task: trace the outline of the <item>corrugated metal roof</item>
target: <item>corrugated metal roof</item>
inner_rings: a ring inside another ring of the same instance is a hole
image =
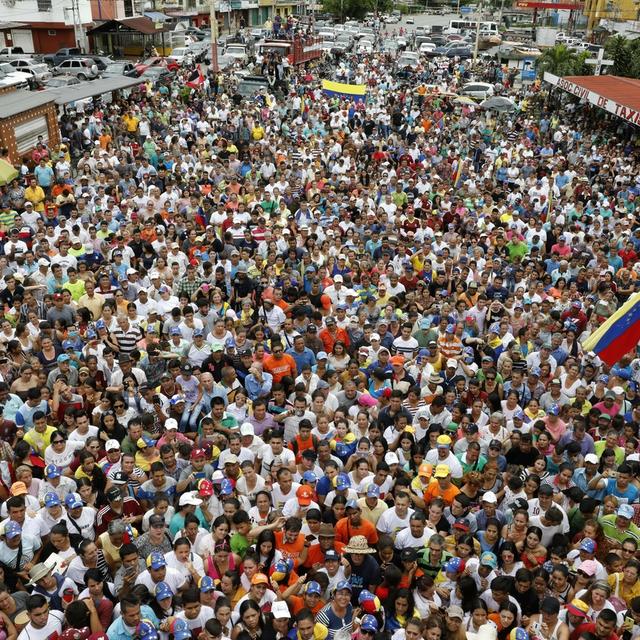
[[[49,99],[59,105],[63,105],[87,98],[96,96],[116,90],[125,89],[137,85],[141,83],[140,79],[127,77],[113,77],[103,78],[93,81],[87,81],[74,85],[52,89],[38,93],[50,95]]]
[[[598,76],[565,76],[563,79],[578,85],[584,88],[637,111],[640,110],[640,80],[612,75],[600,75]]]
[[[132,31],[141,33],[145,35],[152,35],[158,33],[166,32],[172,29],[173,25],[162,22],[155,22],[145,17],[136,17],[119,20],[110,20],[88,31],[89,34],[128,32]],[[157,24],[161,28],[156,28]]]
[[[163,13],[156,11],[145,11],[144,16],[156,22],[166,21],[173,19],[171,17]]]
[[[41,106],[54,101],[54,97],[45,91],[37,91],[17,90],[6,93],[0,94],[0,119],[4,119]]]

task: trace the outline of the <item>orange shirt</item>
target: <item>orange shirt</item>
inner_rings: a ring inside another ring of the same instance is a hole
[[[350,342],[348,334],[344,329],[337,327],[335,334],[331,333],[327,328],[323,329],[318,335],[323,344],[325,352],[328,354],[332,352],[334,346],[336,341],[342,341],[348,349]]]
[[[436,497],[441,497],[447,506],[451,506],[453,499],[460,493],[460,489],[451,483],[449,488],[444,491],[442,491],[438,482],[434,482],[429,485],[424,493],[424,500],[427,505]]]
[[[296,539],[293,543],[284,542],[284,531],[275,531],[276,547],[283,555],[285,559],[290,558],[294,560],[294,567],[299,566],[299,557],[304,548],[305,540],[305,536],[301,533],[299,533]]]
[[[304,601],[304,597],[298,596],[290,596],[287,601],[290,610],[293,616],[296,616],[303,608],[308,608]],[[317,605],[311,609],[314,616],[324,607],[326,603],[321,599],[319,599]]]
[[[357,535],[365,536],[370,546],[375,546],[378,541],[378,535],[375,526],[369,521],[363,518],[362,517],[360,525],[356,527],[350,523],[348,517],[344,517],[339,520],[335,526],[336,540],[344,543],[348,543],[351,537]]]
[[[313,567],[316,564],[324,564],[324,554],[319,543],[311,545],[308,552],[307,558],[303,566],[309,569]],[[334,541],[333,548],[337,553],[342,554],[345,546],[342,542]]]
[[[288,376],[295,378],[297,374],[296,364],[295,361],[291,355],[285,353],[277,360],[274,355],[265,356],[263,363],[264,369],[273,376],[273,382],[280,382],[284,377]]]

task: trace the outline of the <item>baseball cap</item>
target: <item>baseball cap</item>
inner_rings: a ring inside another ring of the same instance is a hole
[[[464,617],[464,613],[462,608],[456,605],[451,605],[453,606],[448,607],[446,611],[447,616],[451,618],[458,618],[463,621]]]
[[[339,581],[336,587],[336,591],[347,590],[352,591],[352,587],[351,583],[347,580],[341,580],[343,581]]]
[[[314,594],[321,595],[322,593],[322,589],[319,583],[315,581],[311,581],[306,584],[305,591],[305,593],[310,594]]]
[[[432,476],[433,472],[433,466],[429,463],[421,463],[418,469],[418,475],[424,477],[430,478]]]
[[[592,453],[588,453],[584,458],[585,463],[598,464],[599,464],[599,460],[597,456]]]
[[[82,497],[77,493],[69,493],[65,498],[65,504],[68,508],[73,509],[78,508],[83,506]]]
[[[492,504],[497,504],[497,497],[494,492],[490,491],[486,491],[482,496],[481,501],[486,502]]]
[[[209,576],[203,576],[198,582],[198,586],[201,592],[209,592],[215,590],[215,583],[213,579]]]
[[[596,542],[590,538],[585,538],[580,542],[579,550],[591,554],[596,552],[597,546]]]
[[[617,509],[616,514],[621,517],[628,519],[632,519],[634,516],[634,509],[631,505],[627,504],[623,504]]]
[[[291,618],[291,614],[287,604],[285,601],[280,600],[274,602],[271,607],[271,613],[275,619],[287,619]]]
[[[20,524],[14,521],[9,521],[5,526],[4,530],[4,534],[7,539],[11,539],[18,536],[22,534],[22,528]]]
[[[251,582],[252,585],[265,584],[269,584],[269,580],[267,576],[265,574],[261,573],[257,573],[252,577]]]
[[[156,570],[160,569],[166,566],[166,561],[163,553],[159,552],[153,552],[146,558],[146,566],[151,569]]]
[[[165,420],[164,427],[166,431],[171,430],[178,430],[178,424],[176,420],[172,418],[169,418]]]
[[[247,422],[244,422],[240,427],[240,435],[243,436],[253,436],[255,435],[255,431],[254,427],[251,423]]]
[[[497,558],[495,554],[491,552],[484,552],[480,558],[480,564],[491,567],[492,569],[496,569],[498,565]]]
[[[308,506],[311,504],[313,496],[313,490],[306,485],[302,485],[296,490],[296,495],[298,502],[300,506]]]
[[[61,505],[60,499],[56,493],[52,492],[47,492],[44,497],[44,504],[47,509],[52,507]]]
[[[594,576],[597,570],[597,563],[593,560],[586,560],[580,564],[577,570],[584,573],[589,576]]]
[[[366,496],[372,498],[379,498],[380,496],[380,490],[379,486],[373,483],[367,487]]]
[[[338,561],[340,560],[340,556],[337,551],[333,550],[335,549],[330,549],[325,552],[325,562],[330,561]]]
[[[105,444],[105,451],[110,452],[108,451],[120,450],[121,447],[119,441],[115,439],[109,439]]]
[[[106,497],[108,501],[114,501],[121,500],[122,498],[122,494],[119,488],[114,486],[109,489],[106,493]]]
[[[386,464],[390,465],[395,464],[399,464],[399,459],[396,453],[392,451],[390,451],[385,454],[384,460]]]
[[[436,479],[440,479],[445,478],[450,475],[450,469],[448,465],[444,464],[440,464],[436,466],[434,476]]]
[[[174,594],[170,586],[166,582],[162,581],[157,584],[155,590],[155,596],[157,601],[159,601],[173,596]]]
[[[334,483],[335,489],[340,490],[345,490],[351,487],[351,483],[350,479],[348,475],[344,473],[341,473],[335,478]]]
[[[45,467],[45,472],[44,470],[45,477],[50,479],[62,476],[61,475],[61,470],[55,464],[50,464]]]
[[[441,435],[437,437],[436,443],[438,448],[450,447],[450,446],[452,442],[451,438],[447,435]]]

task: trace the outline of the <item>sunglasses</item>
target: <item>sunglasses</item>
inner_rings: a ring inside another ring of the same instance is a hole
[[[57,444],[66,442],[62,439],[57,439],[59,440],[54,440],[53,439],[52,444]]]
[[[115,404],[114,407],[117,408],[123,408],[126,406],[123,404]]]

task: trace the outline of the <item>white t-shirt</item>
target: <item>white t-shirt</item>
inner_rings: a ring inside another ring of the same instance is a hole
[[[184,586],[185,580],[181,573],[177,569],[167,566],[166,569],[166,574],[163,581],[167,583],[173,592],[176,593]],[[156,584],[151,577],[149,570],[145,570],[136,579],[135,584],[141,584],[145,585],[151,594],[155,594]]]
[[[283,466],[289,466],[295,462],[295,454],[289,449],[284,448],[281,453],[274,456],[271,446],[267,444],[260,453],[259,457],[262,461],[261,474],[263,477],[270,472],[270,470],[275,458],[279,458]]]
[[[30,621],[18,636],[18,640],[45,640],[53,635],[58,636],[62,631],[62,625],[64,617],[64,613],[56,610],[50,610],[48,620],[44,628],[40,629],[35,629]]]
[[[274,483],[272,487],[272,504],[277,509],[282,509],[289,500],[296,498],[296,491],[301,485],[293,481],[290,490],[285,494],[278,483]]]
[[[188,619],[183,611],[178,612],[175,617],[185,621],[189,629],[192,633],[192,637],[198,637],[204,628],[206,622],[214,617],[214,610],[210,607],[205,605],[201,605],[201,609],[199,615],[194,619]]]
[[[412,534],[410,528],[404,529],[397,534],[395,541],[395,547],[401,550],[406,548],[415,549],[424,547],[429,543],[430,538],[437,532],[427,527],[426,527],[423,534],[420,538],[415,538]]]
[[[174,550],[164,555],[167,563],[167,567],[177,570],[183,579],[183,583],[191,577],[191,574],[186,566],[176,558]],[[201,557],[191,551],[189,560],[193,565],[196,571],[201,575],[205,575],[204,567],[204,563]]]
[[[62,452],[58,453],[55,452],[52,445],[48,446],[45,452],[45,463],[48,465],[53,464],[62,469],[68,467],[71,463],[77,450],[84,448],[84,442],[79,440],[68,440]]]
[[[391,508],[384,512],[380,517],[377,523],[376,527],[378,531],[389,534],[395,540],[396,535],[404,529],[408,528],[411,515],[414,513],[414,509],[409,508],[405,517],[401,519],[396,512],[396,508]]]
[[[79,441],[85,444],[88,438],[93,436],[97,436],[99,431],[98,427],[89,424],[87,434],[81,434],[76,430],[75,430],[69,434],[68,439],[70,441]]]
[[[61,518],[67,522],[67,528],[70,533],[79,533],[84,538],[88,540],[95,540],[95,535],[94,526],[96,518],[96,510],[91,507],[83,507],[81,515],[77,518],[73,518],[67,513]]]

